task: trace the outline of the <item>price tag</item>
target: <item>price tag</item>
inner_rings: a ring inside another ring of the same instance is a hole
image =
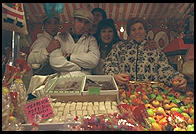
[[[52,108],[50,104],[49,99],[48,97],[43,97],[45,98],[42,98],[38,100],[36,100],[32,102],[28,103],[24,106],[25,112],[27,116],[29,123],[33,123],[34,121],[35,115],[39,115],[41,116],[41,120],[42,120],[52,117],[54,114]]]
[[[88,94],[90,95],[95,94],[96,95],[100,95],[100,93],[101,87],[89,87],[88,90]]]

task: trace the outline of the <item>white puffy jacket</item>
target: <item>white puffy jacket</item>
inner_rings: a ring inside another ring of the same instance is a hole
[[[50,53],[49,58],[50,56],[49,60],[52,67],[58,72],[66,72],[81,71],[87,74],[91,74],[91,70],[97,65],[100,57],[100,54],[96,39],[92,36],[87,34],[83,34],[77,42],[75,43],[70,33],[68,32],[64,32],[66,33],[61,33],[56,36],[56,40],[57,39],[60,41],[61,47],[60,49],[57,49]],[[67,61],[67,60],[63,55],[68,53],[71,54],[70,59],[70,61]]]

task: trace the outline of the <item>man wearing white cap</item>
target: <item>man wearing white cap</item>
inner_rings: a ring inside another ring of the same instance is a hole
[[[54,50],[61,47],[59,46],[61,45],[53,45],[54,40],[52,40],[56,35],[58,31],[59,20],[59,16],[57,15],[55,15],[51,17],[45,16],[43,19],[43,33],[39,33],[37,36],[37,38],[34,42],[31,47],[30,53],[27,60],[28,62],[31,66],[33,70],[33,74],[44,75],[55,73],[55,70],[52,69],[49,63],[49,59],[48,55]]]
[[[59,41],[55,41],[53,45],[57,45],[57,47],[59,43],[62,47],[51,52],[49,56],[50,58],[50,65],[58,72],[66,72],[64,73],[73,72],[83,72],[86,74],[91,74],[91,69],[93,69],[97,64],[99,60],[100,55],[96,39],[88,33],[86,33],[86,30],[89,25],[90,22],[91,24],[93,20],[93,16],[90,11],[83,9],[78,9],[74,11],[73,16],[74,17],[73,22],[73,27],[68,31],[66,31],[62,33],[59,33],[55,38]]]

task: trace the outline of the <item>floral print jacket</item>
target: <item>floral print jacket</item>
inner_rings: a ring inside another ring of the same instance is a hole
[[[108,56],[106,58],[104,64],[104,70],[105,74],[114,75],[114,74],[125,73],[129,73],[131,81],[157,81],[162,82],[168,85],[169,86],[171,86],[171,80],[177,75],[183,77],[183,75],[178,72],[171,66],[170,66],[166,57],[165,54],[158,49],[151,50],[149,49],[145,49],[147,48],[151,45],[152,41],[146,40],[145,40],[139,44],[134,41],[135,40],[132,40],[128,41],[121,41],[115,44],[112,49]]]

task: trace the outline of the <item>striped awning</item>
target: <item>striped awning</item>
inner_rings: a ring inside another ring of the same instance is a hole
[[[168,18],[183,19],[183,17],[185,17],[187,13],[194,8],[194,3],[64,3],[64,10],[62,14],[60,14],[62,24],[63,23],[67,23],[71,22],[73,10],[79,8],[86,8],[90,10],[97,7],[101,8],[105,10],[108,17],[113,19],[118,23],[122,23],[126,22],[129,18],[134,17],[142,17],[145,19],[159,19]],[[37,24],[36,23],[40,24],[42,18],[45,14],[44,8],[42,3],[24,3],[24,7],[25,7],[27,21],[33,24]]]

